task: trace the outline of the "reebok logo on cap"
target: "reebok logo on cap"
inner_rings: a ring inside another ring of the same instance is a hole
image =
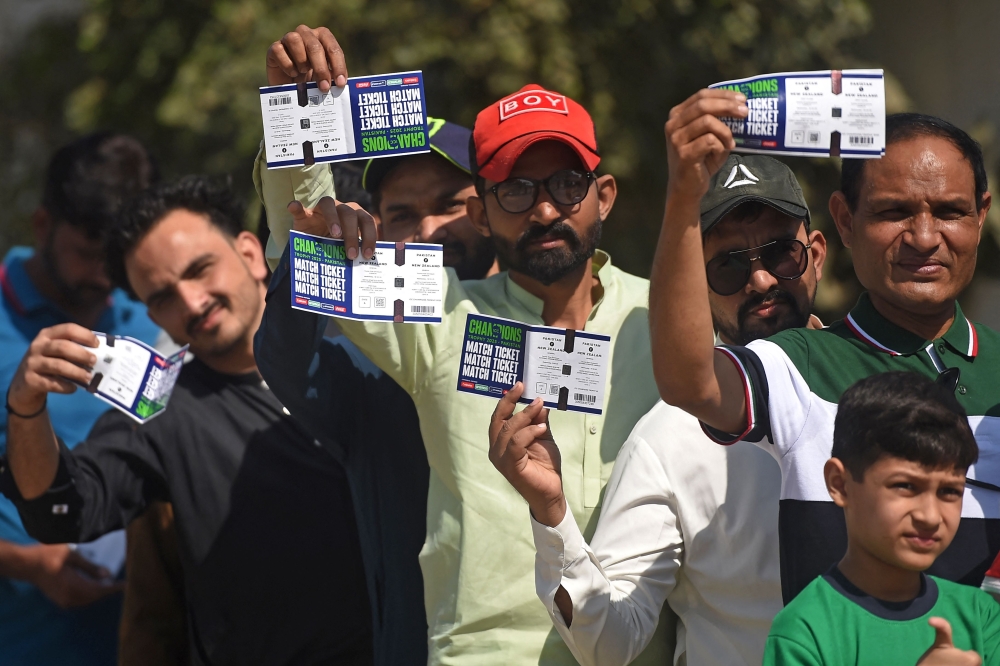
[[[539,90],[522,91],[503,99],[498,103],[501,123],[511,117],[530,112],[551,112],[569,115],[569,110],[565,95]]]
[[[740,186],[753,184],[759,181],[759,178],[749,171],[747,167],[742,164],[738,164],[733,166],[731,171],[724,185],[725,188],[730,189]],[[742,171],[744,177],[739,180],[735,180],[737,176],[738,171]]]

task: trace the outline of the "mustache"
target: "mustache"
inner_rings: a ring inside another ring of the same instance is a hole
[[[790,292],[784,290],[779,288],[774,288],[763,294],[757,294],[749,298],[740,305],[737,315],[737,321],[741,323],[749,316],[750,311],[765,303],[771,303],[775,304],[782,303],[789,305],[798,313],[799,308],[797,302]]]
[[[207,305],[200,314],[193,316],[186,325],[185,330],[188,336],[193,338],[195,329],[201,325],[214,311],[225,306],[221,299],[216,299]]]
[[[516,249],[523,251],[532,243],[536,242],[543,239],[548,240],[562,239],[572,246],[580,245],[580,241],[579,237],[571,226],[564,221],[560,220],[547,226],[539,225],[534,225],[524,232],[518,239],[515,245]]]

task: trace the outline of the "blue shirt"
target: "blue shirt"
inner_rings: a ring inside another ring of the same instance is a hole
[[[116,661],[121,599],[118,594],[84,608],[62,611],[35,587],[24,581],[0,578],[0,666],[39,666],[114,665]],[[10,250],[0,267],[0,389],[5,394],[30,343],[42,329],[70,321],[66,315],[38,292],[25,270],[24,263],[34,254],[31,248],[18,247]],[[49,415],[56,435],[71,448],[83,440],[99,416],[108,410],[108,405],[79,389],[70,395],[50,394],[48,398]],[[129,299],[123,291],[115,290],[94,329],[102,332],[131,336],[152,345],[160,331],[147,316],[143,305]],[[19,544],[35,544],[24,529],[15,506],[0,495],[0,539]],[[5,410],[0,413],[0,455],[6,454],[6,428],[7,414]]]

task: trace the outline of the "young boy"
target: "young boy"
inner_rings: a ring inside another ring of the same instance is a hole
[[[829,572],[811,582],[774,620],[765,649],[764,666],[876,664],[883,665],[1000,664],[1000,605],[979,589],[946,581],[923,573],[949,545],[959,525],[968,467],[978,459],[978,448],[964,411],[949,389],[915,373],[896,372],[874,375],[854,384],[842,396],[835,422],[832,456],[823,469],[830,496],[844,511],[848,545],[846,554]]]

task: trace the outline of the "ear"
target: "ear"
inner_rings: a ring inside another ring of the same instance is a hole
[[[478,196],[471,196],[466,200],[467,214],[469,219],[473,226],[482,236],[488,237],[492,236],[485,209],[485,203],[484,199]]]
[[[990,192],[986,191],[983,195],[982,202],[982,206],[978,214],[980,237],[986,220],[987,214],[991,206],[991,202],[992,200]]]
[[[814,230],[808,235],[812,261],[816,277],[818,283],[822,278],[824,265],[827,254],[827,242],[824,235],[818,230]]]
[[[42,207],[38,207],[33,213],[31,217],[31,223],[36,249],[41,250],[46,247],[50,241],[51,235],[55,225],[51,216],[47,210]]]
[[[597,188],[600,218],[603,223],[610,214],[617,196],[617,184],[613,176],[608,173],[597,178],[596,182]]]
[[[836,191],[831,195],[828,206],[831,215],[845,247],[851,248],[853,234],[853,214],[850,210],[844,194],[840,191]]]
[[[841,461],[837,458],[831,458],[825,463],[824,470],[824,476],[828,492],[836,505],[843,508],[847,505],[847,495],[846,488],[848,472]]]
[[[263,281],[267,279],[268,273],[268,268],[264,257],[264,253],[259,240],[256,235],[248,231],[243,231],[233,240],[233,245],[237,252],[243,259],[251,274],[256,280]]]

